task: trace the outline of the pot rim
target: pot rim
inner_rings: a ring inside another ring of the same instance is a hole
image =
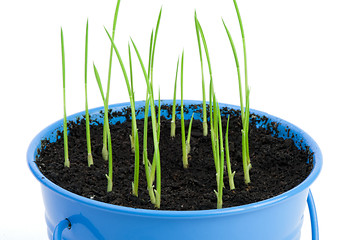
[[[285,200],[294,196],[308,189],[318,176],[322,168],[323,162],[321,150],[317,144],[308,134],[298,127],[291,123],[262,111],[250,109],[250,112],[261,116],[265,115],[274,122],[284,125],[296,132],[302,137],[303,143],[307,145],[313,154],[313,162],[314,166],[310,174],[305,180],[295,187],[277,196],[261,201],[249,204],[221,209],[199,210],[176,211],[174,210],[157,210],[134,208],[115,205],[94,200],[75,194],[58,186],[46,178],[40,171],[35,162],[38,147],[44,135],[50,131],[53,132],[57,126],[62,126],[63,120],[59,120],[53,123],[41,131],[31,142],[28,148],[27,155],[27,159],[28,165],[31,171],[41,184],[62,196],[92,207],[110,211],[121,212],[125,214],[138,215],[157,217],[208,217],[216,215],[224,215],[235,214],[241,212],[249,212],[278,204]],[[119,110],[130,105],[128,101],[127,103],[113,104],[108,107]],[[85,114],[84,111],[67,116],[68,120],[75,120],[76,118]],[[201,104],[203,101],[195,100],[184,100],[184,105]],[[230,104],[219,103],[219,107],[226,107],[235,109],[239,109],[239,106]],[[135,108],[144,106],[145,101],[135,101]],[[89,114],[99,112],[103,107],[89,109]],[[161,100],[162,104],[172,104],[174,100]],[[177,100],[178,105],[181,102]]]

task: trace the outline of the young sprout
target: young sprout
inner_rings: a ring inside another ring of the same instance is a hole
[[[237,70],[238,80],[239,91],[240,99],[241,113],[242,123],[244,123],[245,116],[244,113],[243,96],[242,91],[242,87],[240,71],[239,63],[238,58],[237,52],[232,38],[231,34],[228,29],[223,19],[222,19],[224,27],[226,31],[227,35],[229,39],[230,44],[232,48],[233,53],[236,66]]]
[[[160,121],[161,111],[160,113],[161,107],[160,94],[160,90],[159,88],[158,97],[158,113],[157,130],[157,134],[158,144],[160,141]],[[151,167],[151,179],[152,183],[154,182],[156,167],[155,155],[154,157],[153,155],[153,161]]]
[[[207,116],[206,104],[205,87],[204,77],[203,64],[202,55],[200,39],[199,32],[199,26],[197,18],[196,11],[195,12],[195,17],[194,15],[195,21],[195,25],[197,37],[197,41],[199,50],[200,61],[201,65],[202,83],[202,90],[203,108],[203,136],[207,136],[208,135]]]
[[[161,107],[160,94],[160,90],[159,88],[158,97],[158,115],[157,128],[157,132],[158,136],[157,134],[158,144],[160,141],[160,115],[161,117],[160,113],[161,113],[160,111]],[[155,177],[156,165],[155,156],[153,156],[153,161],[151,167],[151,180],[153,184]]]
[[[217,169],[217,183],[219,186],[220,182],[220,167],[219,148],[219,135],[218,116],[217,103],[216,98],[214,93],[213,96],[213,118],[214,122],[213,124],[213,128],[214,136],[213,134],[214,140],[213,138],[215,149],[215,156],[217,165],[218,165],[216,169]]]
[[[186,142],[186,149],[187,159],[188,157],[188,156],[190,152],[191,148],[190,145],[190,141],[191,135],[192,125],[194,114],[195,113],[193,113],[190,121],[188,130],[188,134]]]
[[[173,103],[172,108],[172,113],[171,128],[171,132],[170,136],[174,138],[175,136],[176,125],[175,120],[176,120],[175,118],[176,102],[176,92],[177,80],[178,72],[179,60],[179,56],[178,58],[176,72],[174,87]]]
[[[108,181],[107,189],[107,193],[112,191],[113,183],[113,169],[112,152],[111,137],[109,124],[108,117],[108,106],[107,99],[104,95],[100,77],[97,69],[95,65],[93,63],[94,72],[102,98],[104,105],[104,125],[105,125],[104,129],[106,129],[106,133],[109,153],[108,156],[108,173],[106,177]]]
[[[70,166],[68,151],[68,146],[67,127],[66,108],[65,88],[65,55],[64,46],[63,31],[61,27],[61,42],[62,60],[62,64],[63,84],[63,110],[64,108],[63,128],[64,148],[64,157],[65,161],[64,162],[64,166],[69,168]]]
[[[243,159],[247,159],[247,155],[246,146],[247,148],[246,144],[244,144],[246,141],[246,134],[245,130],[242,129],[241,131],[242,133],[242,155]],[[247,161],[243,161],[244,177],[245,182],[246,184],[250,183],[249,168],[248,162]]]
[[[230,42],[234,56],[235,61],[237,69],[239,88],[240,99],[241,111],[243,130],[242,131],[242,146],[243,152],[242,156],[244,169],[245,183],[247,184],[250,182],[249,171],[252,168],[249,155],[248,130],[249,132],[249,94],[250,92],[248,82],[247,63],[246,50],[245,37],[241,18],[236,0],[233,0],[238,19],[242,37],[243,48],[244,60],[245,82],[245,103],[246,107],[244,110],[241,81],[240,74],[238,58],[236,50],[230,33],[224,21],[222,20]]]
[[[152,166],[148,159],[147,148],[148,130],[148,126],[149,104],[149,97],[148,90],[147,88],[146,97],[145,107],[144,114],[144,123],[143,144],[143,162],[145,169],[146,178],[147,184],[147,189],[150,197],[151,203],[155,205],[156,204],[156,200],[154,191],[154,187],[153,185],[154,179],[151,175],[151,168]],[[151,59],[152,53],[153,35],[154,35],[152,30],[150,41],[149,53],[148,72],[147,74],[149,80],[150,77],[150,73]],[[155,168],[155,163],[154,166]]]
[[[153,37],[153,29],[152,31],[150,47],[149,53],[148,74],[148,80],[150,76],[151,83],[150,84],[152,94],[154,94],[153,89],[153,78],[154,58],[156,43],[157,38],[159,29],[162,12],[162,6],[161,8],[158,17],[155,31],[154,38]],[[151,180],[152,184],[154,182],[156,167],[157,162],[155,158],[155,155],[153,155],[153,161],[151,165]],[[160,137],[160,114],[158,114],[158,121],[156,124],[157,129],[158,136],[157,134],[158,139],[158,143],[159,143]],[[159,93],[159,107],[158,107],[160,110],[160,90]],[[154,97],[153,100],[154,102]]]
[[[133,104],[133,106],[135,105],[134,92],[133,78],[132,61],[130,47],[129,43],[128,42],[128,47],[129,61],[130,79],[130,90],[132,97],[130,97],[130,100],[133,99],[133,103],[131,103],[131,107]],[[137,131],[136,127],[136,123],[135,125],[132,117],[132,133],[133,134],[129,135],[131,144],[131,149],[134,154],[135,151],[135,131]]]
[[[146,178],[147,182],[147,187],[150,198],[152,204],[156,205],[156,200],[153,186],[154,178],[151,174],[151,170],[152,166],[148,159],[147,148],[147,142],[148,124],[148,120],[149,100],[149,95],[147,91],[146,96],[145,110],[144,121],[144,125],[143,144],[143,163],[145,167]]]
[[[212,99],[215,98],[213,83],[213,78],[211,65],[210,58],[206,41],[202,28],[196,16],[195,17],[195,21],[196,27],[198,30],[200,34],[202,41],[207,60],[208,68],[210,77],[209,94],[209,100],[210,118],[210,122],[211,128],[210,126],[212,145],[212,149],[214,157],[216,154],[216,142],[219,140],[216,140],[215,133],[214,129],[217,124],[214,124],[213,121],[214,120],[212,111],[213,111]],[[219,167],[218,158],[214,158],[215,164],[216,172],[219,172]]]
[[[222,208],[223,200],[222,201],[223,192],[223,188],[224,184],[223,183],[224,163],[224,150],[223,139],[222,128],[221,115],[218,103],[218,101],[216,105],[217,107],[216,112],[217,110],[218,114],[219,133],[220,149],[219,174],[218,172],[219,175],[218,180],[219,178],[218,190],[216,194],[217,196],[217,207],[218,209]]]
[[[105,125],[104,123],[103,130],[103,144],[102,155],[104,160],[108,160],[108,153],[109,155],[107,148],[107,138],[106,133],[107,135],[107,130]],[[113,45],[111,45],[110,54],[109,64],[108,75],[107,92],[107,96],[109,95],[110,85],[111,73],[112,65],[113,49]],[[117,3],[114,15],[113,21],[112,36],[112,40],[114,40],[116,27],[118,14],[119,10],[120,2],[120,0],[118,0]],[[109,99],[107,98],[106,97],[107,104],[109,103]]]
[[[158,143],[160,140],[160,130],[161,120],[160,122],[161,118],[161,106],[160,93],[160,89],[159,87],[158,94],[158,120],[157,125],[158,129],[157,127],[158,139]]]
[[[143,144],[143,164],[146,164],[146,168],[148,166],[147,143],[147,130],[148,124],[149,106],[149,99],[148,90],[147,88],[146,94],[146,98],[144,114],[144,125]],[[147,75],[148,73],[148,79],[150,79],[150,74],[151,68],[150,70],[151,64],[152,48],[154,32],[152,31],[150,40],[149,55],[148,66],[148,70]]]
[[[229,122],[230,116],[228,115],[227,125],[225,138],[225,142],[226,160],[228,174],[229,182],[230,191],[231,190],[235,189],[234,180],[235,170],[233,173],[231,168],[230,157],[229,142],[228,138]]]
[[[91,146],[90,129],[90,125],[88,108],[87,87],[87,69],[88,51],[88,21],[87,19],[86,30],[85,51],[85,102],[86,120],[86,133],[88,157],[87,156],[88,162],[88,164],[89,168],[92,164],[93,166],[93,159],[91,151]]]
[[[222,128],[221,115],[219,105],[216,99],[214,93],[213,96],[213,117],[214,123],[213,121],[211,132],[213,133],[212,136],[211,140],[212,140],[213,151],[216,167],[217,192],[215,189],[214,191],[217,197],[217,208],[222,208],[223,200],[222,201],[224,183],[223,185],[224,160],[224,150],[223,137]]]
[[[138,193],[139,179],[139,143],[138,134],[138,130],[136,130],[135,135],[135,163],[134,180],[132,183],[132,194],[137,197],[138,197]]]
[[[162,6],[159,12],[156,28],[154,37],[154,41],[152,45],[151,63],[151,73],[150,71],[151,76],[151,80],[152,92],[153,90],[153,72],[154,62],[154,58],[156,43],[157,38],[158,34],[159,27],[162,13]]]
[[[150,82],[145,68],[142,59],[136,46],[133,40],[131,39],[134,48],[138,57],[138,59],[142,68],[143,74],[147,84],[147,86],[151,108],[152,126],[153,136],[154,148],[154,152],[156,163],[156,179],[157,177],[155,194],[156,196],[156,202],[155,206],[156,208],[160,208],[161,191],[161,177],[160,160],[160,156],[157,130],[156,123],[156,118],[154,102],[154,98]]]
[[[181,126],[182,144],[182,152],[183,166],[184,168],[188,168],[188,159],[186,147],[185,133],[184,114],[183,94],[183,72],[184,66],[183,68],[184,62],[184,51],[182,52],[181,65]]]
[[[126,70],[119,52],[113,40],[110,36],[109,32],[105,29],[106,32],[112,44],[112,46],[115,52],[121,67],[123,74],[127,87],[128,93],[130,100],[132,119],[132,136],[135,136],[137,131],[136,119],[135,110],[135,105],[134,107],[135,102],[133,98],[133,93],[131,88]],[[135,176],[139,176],[139,162],[139,152],[140,151],[136,152],[134,147],[135,157],[135,165],[136,167],[135,172],[138,172],[138,174],[135,174]],[[137,195],[138,189],[136,189],[132,192]],[[138,181],[138,179],[134,179],[134,183]],[[137,144],[134,140],[133,143]],[[136,186],[138,185],[133,185]]]

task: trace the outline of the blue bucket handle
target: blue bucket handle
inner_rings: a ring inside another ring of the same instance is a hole
[[[312,231],[312,239],[315,240],[319,240],[319,231],[317,214],[315,205],[314,200],[310,189],[309,191],[307,201],[310,215]]]
[[[311,190],[309,190],[307,201],[310,215],[312,232],[312,239],[315,240],[319,240],[319,232],[317,214],[315,205]],[[63,239],[61,237],[63,232],[66,228],[71,229],[71,222],[66,218],[63,220],[55,227],[53,235],[53,240],[59,240]]]
[[[70,231],[71,227],[71,222],[66,218],[60,222],[59,223],[55,228],[54,231],[53,236],[53,240],[60,240],[62,239],[61,237],[63,232],[67,227]]]

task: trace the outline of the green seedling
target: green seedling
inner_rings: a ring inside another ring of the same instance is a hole
[[[134,94],[133,75],[132,65],[132,61],[130,47],[129,42],[128,45],[129,62],[130,78],[130,94],[133,95],[129,97],[130,99],[131,102],[132,100],[131,107],[133,107],[134,109],[135,103]],[[130,135],[129,136],[131,144],[131,150],[134,154],[135,152],[135,131],[137,131],[137,129],[135,119],[134,121],[132,116],[132,134]],[[128,92],[129,94],[129,89]]]
[[[203,65],[202,54],[200,38],[199,33],[200,32],[196,12],[195,13],[194,17],[195,19],[195,25],[197,37],[197,41],[199,50],[200,61],[201,65],[202,83],[202,90],[203,108],[203,136],[207,136],[208,135],[207,116],[206,102],[205,89],[204,74]]]
[[[212,70],[210,58],[207,43],[200,23],[197,18],[196,13],[195,15],[195,20],[196,28],[202,40],[203,45],[207,60],[208,68],[210,77],[209,92],[209,99],[210,119],[210,123],[211,127],[210,127],[212,143],[212,149],[214,157],[216,154],[216,139],[214,129],[215,125],[218,125],[213,123],[213,119],[214,121],[212,110],[213,112],[213,99],[215,95],[214,93],[213,80]],[[219,167],[218,158],[214,158],[215,164],[216,172],[219,172]]]
[[[157,124],[158,142],[160,141],[160,135],[161,119],[161,106],[160,93],[160,89],[159,87],[158,94],[158,120]]]
[[[223,196],[223,189],[224,185],[223,181],[224,169],[224,148],[222,128],[221,115],[219,105],[216,99],[214,93],[213,95],[213,120],[214,120],[211,131],[213,134],[211,139],[212,141],[212,146],[214,146],[213,150],[216,167],[216,174],[217,188],[217,192],[215,189],[214,191],[217,197],[217,208],[222,208],[223,202],[222,198]]]
[[[236,66],[237,70],[238,79],[239,91],[240,99],[241,113],[242,123],[244,123],[245,116],[244,113],[244,106],[243,102],[242,85],[241,80],[240,69],[237,52],[232,38],[231,34],[228,29],[223,19],[222,19],[224,27],[226,31],[230,44],[232,48],[233,53]]]
[[[113,169],[112,152],[111,137],[109,124],[108,117],[108,108],[107,97],[104,96],[104,94],[102,86],[100,77],[97,69],[95,65],[93,63],[94,72],[99,89],[104,105],[104,123],[105,127],[102,129],[106,129],[106,133],[108,146],[109,153],[108,151],[108,173],[106,177],[108,181],[107,189],[107,193],[112,191],[113,183]]]
[[[183,78],[184,60],[184,51],[182,52],[181,65],[181,127],[182,145],[182,152],[183,166],[184,168],[188,168],[188,159],[186,145],[185,133],[184,114],[183,94]]]
[[[138,193],[139,179],[139,143],[138,134],[138,130],[136,130],[135,135],[135,164],[134,169],[135,167],[134,174],[134,180],[132,183],[132,194],[137,197],[138,197]]]
[[[218,187],[218,191],[216,192],[217,198],[217,208],[220,209],[222,208],[223,202],[222,198],[223,196],[223,189],[224,183],[223,185],[224,166],[224,150],[223,137],[222,128],[221,115],[218,103],[218,101],[216,105],[217,107],[216,112],[217,110],[218,114],[219,133],[219,142],[220,147],[219,151],[220,151],[219,171],[218,175],[219,175],[218,179],[219,179]]]
[[[105,125],[104,123],[103,130],[103,144],[102,153],[103,159],[107,161],[108,159],[108,153],[109,155],[107,148],[107,130]],[[112,63],[113,51],[113,47],[111,44],[110,53],[109,66],[108,73],[107,92],[107,94],[105,95],[109,96],[110,85],[111,75]],[[119,10],[120,2],[120,0],[118,0],[117,3],[115,11],[113,20],[112,35],[112,40],[114,40],[116,27],[118,14]],[[109,101],[108,96],[106,99],[108,105]]]
[[[160,23],[162,12],[162,6],[159,12],[156,28],[154,37],[154,41],[152,45],[151,63],[151,80],[152,92],[153,90],[153,74],[154,60],[155,50],[156,44],[158,33]]]
[[[148,90],[147,88],[146,97],[145,107],[144,114],[144,123],[143,144],[143,164],[144,164],[147,183],[147,187],[150,198],[152,204],[156,205],[156,200],[155,196],[153,183],[155,178],[151,176],[151,170],[152,166],[148,159],[147,147],[148,131],[148,123],[149,107],[150,103],[149,102],[149,97]],[[153,39],[154,33],[152,30],[150,41],[149,53],[148,70],[147,75],[149,80],[149,78],[150,78],[152,49]],[[154,166],[155,168],[155,163]]]
[[[133,75],[132,63],[132,59],[131,54],[130,44],[128,44],[128,48],[129,60],[130,80],[131,87],[131,91],[132,95],[133,103],[135,106],[134,88]]]
[[[88,166],[91,167],[89,166],[93,165],[93,160],[91,148],[90,128],[89,114],[88,110],[88,106],[87,87],[87,75],[88,55],[88,20],[87,22],[86,27],[86,31],[85,50],[85,99],[86,125],[86,132],[87,148],[88,156],[87,154]]]
[[[176,105],[176,92],[177,80],[178,72],[179,60],[179,56],[178,58],[176,72],[174,87],[173,103],[172,108],[172,113],[171,128],[171,132],[170,136],[174,138],[175,136],[176,125],[175,121],[176,121],[175,117]]]
[[[131,39],[134,48],[138,57],[147,85],[147,86],[151,108],[152,126],[153,134],[154,148],[154,152],[156,163],[156,179],[157,177],[155,194],[156,196],[156,202],[155,206],[156,208],[160,208],[161,192],[161,177],[160,160],[160,156],[157,130],[156,123],[156,116],[154,102],[154,97],[152,91],[151,84],[149,80],[148,75],[144,66],[142,59],[138,50],[133,40]]]
[[[135,105],[134,107],[135,102],[133,98],[133,93],[126,70],[119,52],[113,40],[110,36],[110,35],[106,28],[105,30],[112,44],[112,46],[116,54],[118,61],[120,64],[123,74],[126,84],[130,100],[132,119],[132,136],[134,136],[137,134],[136,116],[135,113]],[[139,162],[136,162],[137,161],[139,161],[139,150],[137,153],[134,146],[135,158],[135,162],[135,166],[138,166],[135,170],[136,173],[135,176],[139,176],[139,166]],[[132,192],[137,195],[138,189],[136,189]],[[135,179],[134,182],[138,182],[138,179]],[[138,186],[138,184],[133,184],[133,186]],[[132,142],[136,144],[135,140]]]
[[[144,126],[143,145],[143,164],[146,164],[146,166],[148,165],[147,142],[147,130],[148,124],[149,106],[149,99],[148,90],[147,88],[146,94],[146,98],[144,114]],[[147,75],[148,73],[148,79],[150,79],[151,64],[152,48],[154,33],[153,29],[152,31],[150,41],[149,53],[148,66],[148,70]]]
[[[161,122],[160,124],[161,111],[160,113],[161,107],[160,94],[160,90],[159,88],[158,97],[158,113],[157,130],[157,134],[158,144],[160,141],[160,128]],[[153,162],[151,166],[151,180],[153,184],[155,176],[156,169],[156,165],[155,156],[153,156]]]
[[[228,138],[229,122],[230,116],[228,116],[226,132],[225,139],[225,143],[226,159],[227,169],[229,181],[229,185],[230,189],[231,190],[235,189],[234,180],[235,170],[233,173],[231,168],[230,157],[229,142]]]
[[[249,125],[249,94],[250,92],[248,82],[247,62],[246,49],[245,38],[243,26],[241,18],[236,0],[233,0],[241,32],[244,58],[245,83],[245,103],[246,107],[244,108],[243,100],[242,87],[239,63],[236,49],[231,35],[225,23],[222,18],[224,27],[226,31],[233,53],[237,69],[238,80],[239,88],[240,101],[242,122],[243,129],[242,132],[242,148],[245,152],[244,151],[242,155],[242,159],[244,168],[245,184],[251,183],[250,182],[249,172],[252,166],[251,165],[249,153],[248,133]]]
[[[144,119],[144,124],[143,143],[143,162],[145,169],[147,183],[147,187],[150,198],[152,204],[156,205],[156,200],[153,186],[154,178],[151,173],[152,164],[150,163],[148,159],[147,146],[147,142],[148,124],[148,120],[149,100],[150,102],[148,91],[146,94],[145,112]]]
[[[135,165],[134,176],[134,180],[132,183],[132,191],[133,195],[138,197],[139,176],[139,153],[140,155],[139,147],[139,143],[138,130],[137,128],[135,118],[133,122],[133,116],[132,118],[132,135],[135,136],[134,141],[132,136],[130,136],[130,140],[132,141],[135,146],[134,152],[135,154]],[[131,91],[133,103],[134,112],[135,114],[135,103],[134,92],[133,77],[132,62],[130,46],[128,43],[129,64],[130,70],[130,75]]]
[[[149,54],[148,73],[148,77],[150,77],[151,83],[150,82],[152,94],[154,94],[153,87],[153,76],[154,58],[156,43],[157,38],[159,29],[162,12],[162,7],[159,12],[155,31],[153,39],[153,29],[152,31],[150,47]],[[154,182],[156,167],[157,162],[155,158],[155,155],[153,155],[153,161],[151,165],[151,180],[152,184]],[[159,102],[159,106],[158,107],[159,111],[158,116],[158,120],[156,124],[157,128],[157,134],[158,142],[159,144],[160,136],[160,90],[159,93],[158,98]],[[154,97],[153,100],[154,102]]]
[[[61,41],[62,61],[62,65],[63,85],[63,110],[64,114],[63,123],[63,128],[64,148],[64,157],[65,161],[64,162],[64,166],[69,168],[70,166],[69,156],[68,151],[68,144],[67,127],[67,123],[66,106],[66,102],[65,79],[65,55],[64,44],[63,31],[61,27]]]
[[[194,114],[195,113],[193,113],[190,121],[188,130],[188,134],[186,142],[186,149],[187,159],[188,157],[188,156],[191,150],[190,142],[191,136],[192,125]]]

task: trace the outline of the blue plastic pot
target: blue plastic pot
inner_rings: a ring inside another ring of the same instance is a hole
[[[293,240],[300,239],[301,229],[306,202],[308,202],[311,219],[313,239],[318,239],[317,217],[312,197],[309,188],[319,174],[322,166],[322,157],[320,149],[311,137],[299,128],[283,120],[260,111],[250,110],[254,113],[267,116],[270,121],[278,123],[279,135],[285,138],[294,135],[294,140],[301,149],[308,146],[314,154],[314,167],[310,175],[298,186],[278,196],[259,202],[241,206],[222,209],[195,211],[166,211],[137,209],[112,205],[92,200],[72,193],[61,188],[48,180],[39,170],[34,161],[37,155],[37,151],[40,147],[40,140],[47,138],[55,142],[57,130],[62,130],[63,119],[56,122],[39,133],[30,144],[27,155],[28,164],[35,177],[40,181],[45,207],[49,239],[100,240],[120,239],[131,240],[145,239],[150,240],[205,239],[209,240],[230,239],[271,240]],[[97,108],[89,111],[93,119],[102,117],[99,111],[104,108]],[[125,103],[111,106],[112,110],[119,110],[130,105]],[[85,113],[82,112],[71,116],[67,119],[74,120]],[[239,107],[220,103],[220,107],[227,107],[239,109]],[[185,105],[202,103],[198,101],[184,101]],[[136,108],[144,107],[144,101],[136,102]],[[124,121],[125,117],[119,117],[111,121]],[[201,119],[201,113],[195,113],[195,119]],[[185,118],[189,119],[192,114],[191,110]],[[172,101],[163,101],[163,104],[172,104]],[[143,118],[142,111],[136,117]]]

